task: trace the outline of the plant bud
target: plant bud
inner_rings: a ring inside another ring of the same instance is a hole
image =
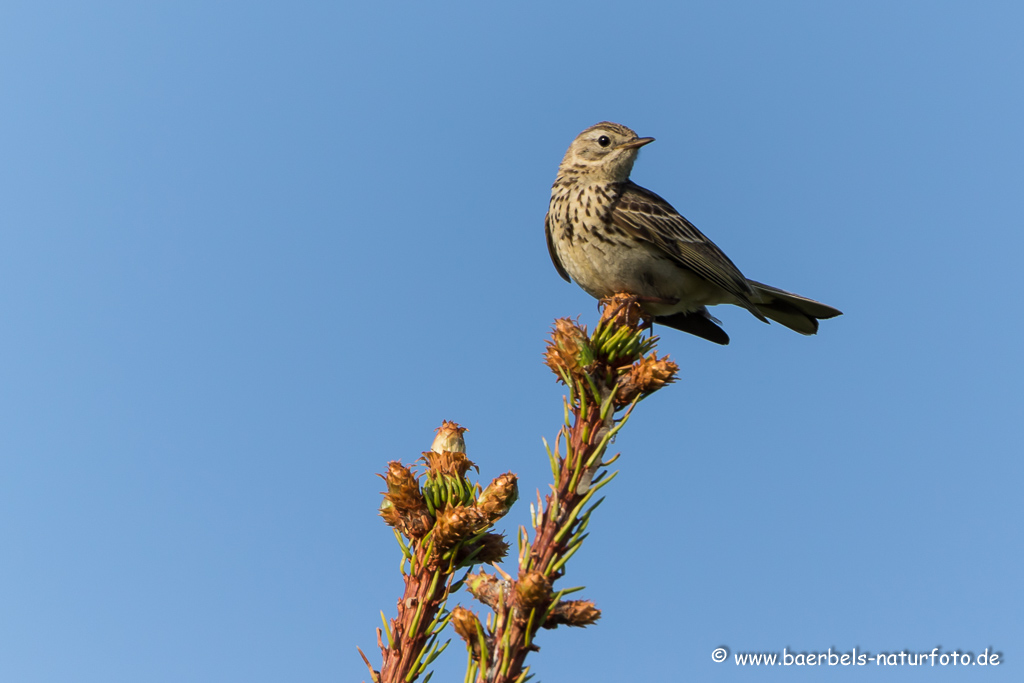
[[[581,374],[586,366],[593,362],[593,351],[588,342],[586,330],[568,318],[557,319],[545,352],[545,362],[562,382],[562,375],[577,376]]]
[[[489,532],[473,545],[469,547],[464,546],[457,559],[461,562],[479,548],[480,552],[475,555],[471,561],[474,564],[489,564],[501,561],[508,553],[509,545],[504,539],[503,533]]]
[[[507,583],[495,576],[482,571],[476,574],[470,573],[466,575],[466,587],[473,596],[482,603],[493,609],[497,609],[497,605],[507,591]]]
[[[480,495],[476,504],[488,521],[492,524],[505,515],[518,498],[517,477],[511,471],[495,478],[491,483]]]
[[[474,463],[466,457],[465,453],[445,451],[439,453],[431,451],[423,453],[422,459],[432,473],[442,475],[464,478],[467,471],[471,468],[478,469]]]
[[[628,372],[619,377],[618,382],[619,390],[616,396],[616,403],[621,406],[629,404],[639,396],[643,397],[651,394],[667,384],[675,381],[679,369],[678,365],[666,357],[660,360],[656,358],[656,353],[652,352],[649,356],[634,364]]]
[[[443,552],[455,546],[459,541],[469,537],[481,530],[486,524],[484,517],[475,507],[450,507],[438,512],[434,526],[433,537],[436,549]]]
[[[388,472],[384,475],[380,475],[386,482],[388,491],[384,493],[384,500],[380,507],[379,514],[388,525],[398,529],[408,538],[418,538],[424,536],[431,528],[433,521],[423,497],[418,483],[410,468],[397,461],[391,461],[388,467]]]
[[[463,433],[468,430],[451,421],[445,420],[442,424],[436,431],[437,433],[434,439],[430,450],[439,454],[447,451],[455,453],[465,453],[466,449]]]
[[[516,592],[520,602],[525,609],[538,608],[546,608],[550,602],[552,594],[550,580],[540,571],[534,570],[519,578],[516,584]]]
[[[474,656],[479,657],[479,634],[482,630],[481,622],[475,613],[460,605],[455,607],[452,611],[451,622],[455,631],[467,644],[474,651]]]
[[[595,607],[593,602],[585,600],[574,600],[572,601],[560,601],[542,625],[545,629],[552,629],[560,625],[566,625],[576,627],[583,627],[595,623],[601,616],[600,610]]]
[[[618,327],[625,326],[636,328],[642,322],[643,310],[636,296],[624,293],[619,293],[600,301],[602,312],[601,323],[611,323]]]

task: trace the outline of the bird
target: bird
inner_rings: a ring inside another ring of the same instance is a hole
[[[763,322],[775,321],[803,335],[814,335],[821,320],[842,315],[838,308],[746,278],[724,252],[659,195],[632,182],[629,178],[640,149],[655,139],[640,136],[624,125],[605,121],[587,128],[572,141],[559,167],[545,220],[546,241],[553,265],[563,280],[576,282],[587,293],[601,300],[623,292],[636,298],[646,315],[655,322],[725,346],[730,338],[706,307],[729,303],[743,308]]]

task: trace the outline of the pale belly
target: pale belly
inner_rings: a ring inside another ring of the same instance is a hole
[[[652,316],[699,310],[705,306],[734,302],[734,297],[690,270],[677,264],[658,248],[648,243],[632,243],[628,247],[617,240],[610,243],[591,238],[583,240],[578,232],[571,249],[565,240],[557,240],[556,248],[561,262],[571,277],[584,291],[597,298],[605,298],[623,292],[646,298],[643,306]]]

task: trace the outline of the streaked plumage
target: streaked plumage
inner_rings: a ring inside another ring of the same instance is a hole
[[[654,138],[639,138],[630,128],[605,121],[583,131],[570,146],[560,166],[552,191],[545,225],[548,248],[555,267],[563,279],[574,281],[590,294],[601,299],[622,291],[640,297],[643,307],[657,322],[725,345],[730,340],[705,307],[727,303],[741,306],[766,323],[769,318],[805,335],[817,333],[818,320],[839,316],[841,312],[825,304],[745,278],[729,258],[664,199],[628,180],[639,149]]]

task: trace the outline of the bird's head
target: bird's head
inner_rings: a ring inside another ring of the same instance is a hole
[[[609,122],[602,122],[590,127],[578,135],[567,150],[559,169],[559,175],[567,173],[608,182],[621,182],[628,179],[640,147],[654,141],[651,137],[641,138],[632,130],[622,125]]]

